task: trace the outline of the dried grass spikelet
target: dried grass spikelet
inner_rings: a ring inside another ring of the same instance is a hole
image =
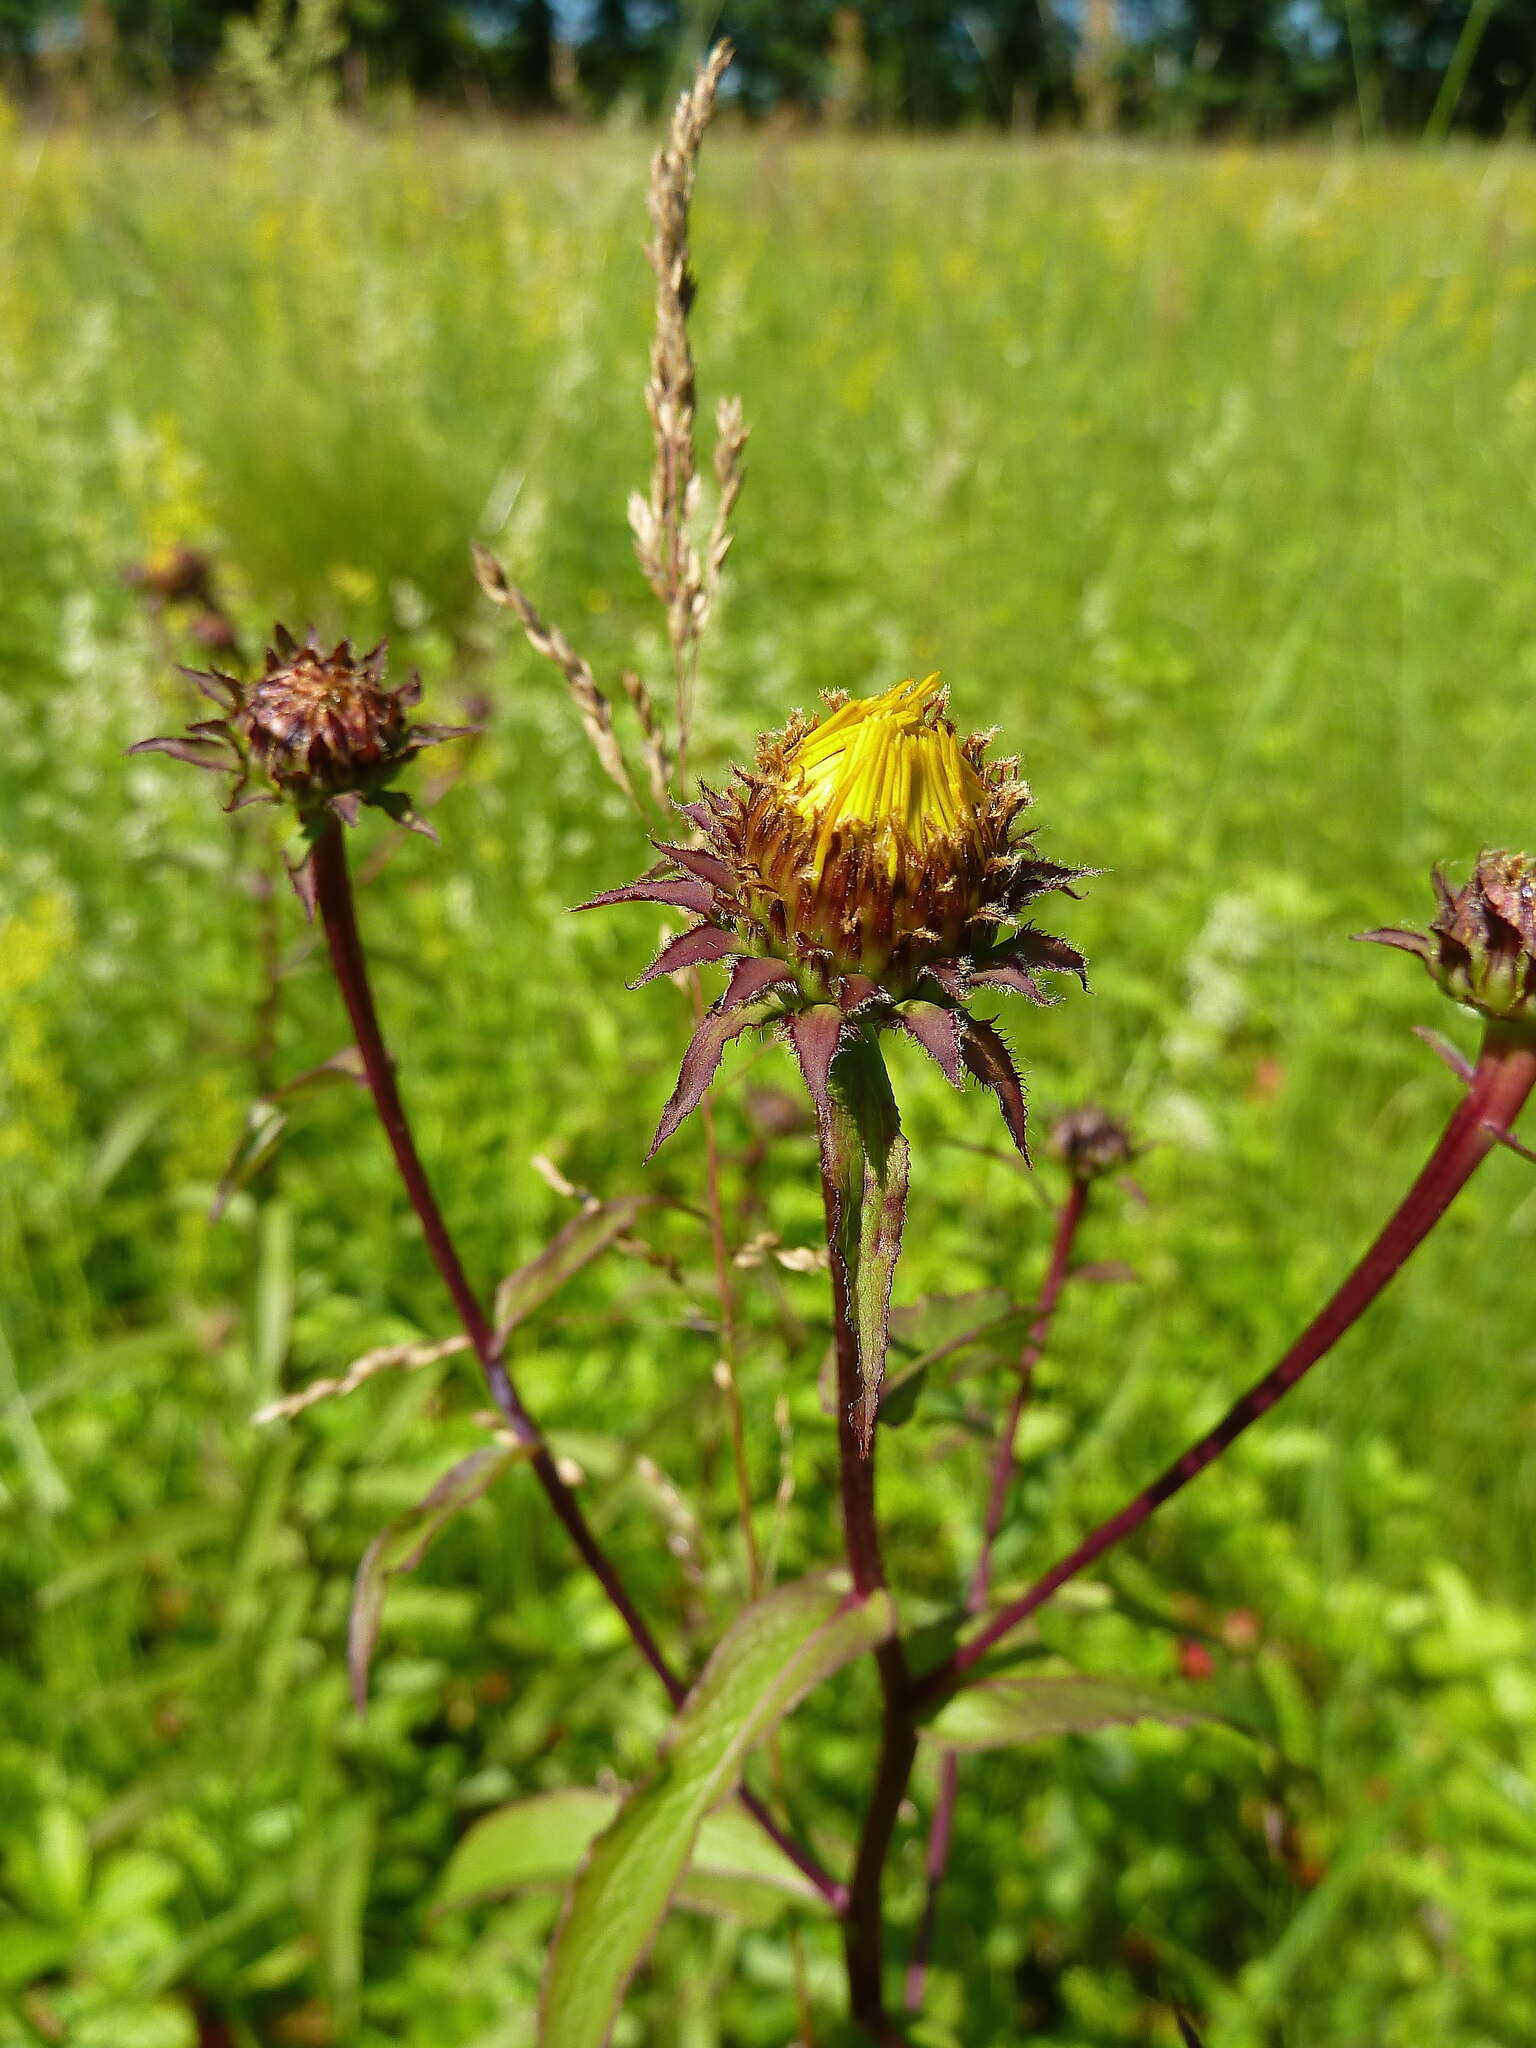
[[[687,322],[697,286],[689,265],[689,217],[700,146],[733,52],[727,40],[715,45],[675,108],[665,140],[653,159],[647,194],[650,233],[646,252],[656,280],[654,325],[645,400],[655,446],[649,493],[632,492],[627,511],[640,567],[665,612],[674,670],[676,733],[670,743],[651,695],[634,671],[623,674],[623,689],[640,725],[646,787],[659,807],[670,805],[672,762],[686,759],[690,684],[700,641],[714,606],[731,540],[730,522],[744,479],[742,457],[747,435],[739,399],[725,399],[718,408],[714,463],[718,499],[703,552],[691,536],[700,510],[695,445],[695,374]],[[560,669],[605,774],[641,809],[623,750],[614,731],[610,701],[597,684],[592,669],[558,628],[545,623],[528,595],[509,578],[488,549],[474,547],[475,572],[488,597],[517,616],[533,649]]]
[[[597,684],[591,667],[574,649],[559,628],[546,624],[526,593],[510,581],[491,552],[478,544],[473,547],[474,570],[484,592],[497,604],[514,612],[534,650],[560,669],[587,736],[606,775],[633,802],[635,789],[613,728],[611,704]]]
[[[698,1026],[654,1143],[660,1145],[701,1100],[730,1041],[750,1029],[780,1024],[793,1047],[819,1114],[825,1113],[831,1063],[846,1043],[870,1030],[899,1027],[925,1048],[956,1087],[973,1075],[994,1092],[1021,1153],[1026,1141],[1024,1089],[997,1028],[967,1010],[972,993],[996,988],[1044,1005],[1043,972],[1086,973],[1077,950],[1026,922],[1028,906],[1043,892],[1066,891],[1083,872],[1040,859],[1020,819],[1030,800],[1013,760],[989,760],[987,734],[961,739],[946,714],[946,693],[932,675],[860,701],[831,697],[828,712],[760,739],[754,766],[684,809],[703,845],[659,845],[667,866],[581,906],[644,900],[691,912],[701,921],[671,941],[637,982],[714,962],[733,962],[727,990]]]

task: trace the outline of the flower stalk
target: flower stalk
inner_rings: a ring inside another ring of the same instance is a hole
[[[822,1185],[829,1248],[837,1374],[837,1414],[840,1490],[845,1548],[856,1594],[868,1594],[887,1586],[877,1516],[874,1413],[879,1389],[870,1390],[858,1330],[861,1292],[867,1302],[879,1295],[882,1323],[888,1303],[894,1250],[882,1276],[867,1273],[862,1247],[879,1241],[886,1228],[887,1196],[866,1148],[890,1142],[895,1112],[882,1062],[872,1040],[846,1049],[834,1066],[822,1127]],[[848,1891],[843,1931],[851,2016],[879,2043],[899,2043],[885,2010],[883,1872],[916,1752],[916,1723],[910,1708],[911,1681],[900,1637],[893,1634],[875,1652],[882,1699],[880,1752]],[[897,1129],[893,1145],[902,1148],[902,1190],[905,1186],[905,1142]]]
[[[1061,1294],[1070,1275],[1072,1252],[1087,1206],[1093,1173],[1074,1172],[1067,1195],[1057,1215],[1048,1267],[1024,1347],[1017,1362],[1015,1387],[994,1453],[983,1537],[967,1598],[968,1612],[983,1614],[989,1601],[993,1555],[1015,1469],[1018,1431]],[[947,1870],[959,1785],[960,1760],[956,1751],[946,1750],[940,1759],[938,1788],[925,1863],[925,1900],[914,1940],[905,1983],[905,2006],[910,2013],[921,2010],[940,1890]]]
[[[1006,1605],[915,1688],[920,1710],[932,1711],[956,1690],[987,1653],[1045,1604],[1063,1586],[1129,1536],[1196,1477],[1304,1377],[1365,1312],[1434,1227],[1489,1152],[1506,1138],[1536,1084],[1536,1035],[1527,1021],[1489,1020],[1469,1085],[1429,1158],[1391,1218],[1350,1275],[1277,1364],[1230,1408],[1222,1420],[1171,1464],[1161,1476],[1100,1525],[1020,1597]]]
[[[379,1022],[357,919],[349,866],[339,821],[329,818],[316,832],[311,859],[315,899],[336,978],[362,1059],[367,1083],[429,1250],[483,1370],[493,1400],[517,1440],[531,1447],[530,1465],[550,1505],[675,1708],[688,1696],[689,1684],[671,1665],[593,1532],[572,1489],[566,1484],[542,1435],[513,1384],[492,1324],[470,1283],[416,1147]],[[790,1838],[752,1793],[743,1787],[739,1797],[757,1822],[837,1911],[843,1906],[846,1892],[802,1845]]]

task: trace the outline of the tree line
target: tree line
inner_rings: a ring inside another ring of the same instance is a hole
[[[469,108],[599,119],[661,107],[705,38],[727,32],[738,46],[729,88],[744,111],[759,118],[856,127],[1086,129],[1167,135],[1280,134],[1325,130],[1437,136],[1457,129],[1491,137],[1528,132],[1536,115],[1536,0],[959,0],[731,0],[703,11],[686,0],[73,0],[0,0],[0,62],[12,93],[200,96],[245,79],[251,103],[287,87],[360,102],[390,90]]]

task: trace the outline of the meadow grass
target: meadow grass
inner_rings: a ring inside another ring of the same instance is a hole
[[[339,1006],[295,901],[252,888],[276,857],[262,813],[231,829],[206,778],[120,753],[188,705],[168,658],[192,652],[121,586],[121,565],[176,540],[209,547],[249,648],[275,616],[391,643],[428,676],[428,717],[482,704],[488,730],[435,810],[442,851],[365,827],[363,916],[423,1147],[481,1282],[531,1255],[568,1213],[529,1162],[545,1152],[582,1188],[698,1192],[698,1135],[640,1165],[686,1029],[668,985],[627,994],[653,933],[635,913],[571,920],[564,907],[636,870],[636,827],[589,759],[560,689],[474,589],[467,544],[485,539],[609,680],[638,644],[654,685],[667,665],[621,512],[646,470],[643,146],[420,125],[386,133],[116,137],[12,131],[0,154],[0,1217],[1,2041],[168,2048],[190,2043],[527,2043],[552,1897],[427,1917],[430,1890],[466,1820],[515,1793],[643,1770],[664,1709],[527,1486],[507,1479],[391,1597],[368,1720],[348,1707],[342,1649],[350,1576],[370,1536],[477,1438],[475,1380],[451,1363],[258,1431],[252,1410],[376,1344],[452,1327],[360,1094],[316,1097],[269,1175],[212,1228],[207,1205],[261,1076],[262,930],[281,954],[280,1070],[297,1074],[343,1044]],[[1069,1291],[1024,1436],[1025,1472],[998,1564],[1005,1591],[1159,1468],[1281,1347],[1395,1199],[1455,1092],[1410,1025],[1459,1026],[1411,963],[1345,943],[1357,928],[1424,916],[1429,863],[1532,840],[1536,423],[1536,165],[1524,155],[1199,155],[726,139],[709,145],[696,224],[704,400],[739,389],[753,433],[730,590],[708,671],[701,767],[714,773],[793,705],[941,667],[962,725],[997,725],[1024,757],[1048,854],[1105,870],[1059,924],[1092,957],[1094,994],[1006,1021],[1039,1116],[1092,1096],[1136,1119],[1146,1206],[1106,1191],[1085,1241],[1139,1279]],[[1043,1626],[1089,1669],[1176,1674],[1181,1638],[1210,1648],[1209,1701],[1259,1734],[1113,1734],[975,1761],[939,1932],[929,2042],[1171,2042],[1173,2000],[1200,2011],[1220,2048],[1498,2047],[1536,2034],[1536,1681],[1531,1168],[1498,1156],[1398,1287],[1300,1394]],[[684,1655],[701,1655],[742,1588],[704,1234],[679,1215],[655,1232],[681,1277],[619,1257],[586,1273],[522,1339],[518,1367],[648,1610]],[[898,1297],[1037,1284],[1058,1182],[1009,1168],[994,1108],[896,1056],[915,1181]],[[825,1281],[769,1266],[741,1271],[749,1445],[765,1540],[786,1575],[836,1548],[832,1431],[818,1397]],[[892,1569],[910,1614],[942,1613],[971,1566],[996,1377],[937,1381],[884,1455]],[[667,1930],[618,2040],[779,2048],[797,2024],[783,1928],[681,1920]],[[736,1054],[718,1109],[742,1231],[816,1240],[811,1138],[758,1145],[748,1090],[787,1083],[783,1053]],[[862,1671],[819,1693],[784,1738],[792,1807],[829,1859],[851,1840],[876,1699]],[[893,1920],[916,1916],[922,1827],[909,1826],[892,1873]],[[812,1992],[836,2009],[836,1939],[818,1922],[802,1938]],[[637,1451],[682,1488],[692,1520],[679,1527]]]

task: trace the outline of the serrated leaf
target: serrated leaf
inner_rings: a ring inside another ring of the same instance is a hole
[[[1148,1720],[1175,1727],[1222,1721],[1224,1717],[1135,1682],[1067,1674],[992,1678],[968,1687],[949,1701],[921,1731],[923,1739],[953,1750],[977,1751],[1028,1744],[1066,1734],[1081,1733]]]
[[[632,1195],[593,1205],[568,1222],[536,1257],[502,1280],[497,1289],[494,1307],[498,1342],[504,1344],[514,1329],[584,1267],[630,1230],[643,1212],[663,1205],[660,1197]]]
[[[502,1807],[478,1820],[458,1843],[438,1885],[431,1910],[441,1912],[524,1889],[567,1884],[572,1879],[595,1838],[618,1817],[620,1794],[575,1787],[537,1794]],[[730,1804],[703,1819],[685,1877],[680,1881],[676,1904],[760,1921],[792,1900],[825,1909],[825,1903],[816,1889],[739,1805]]]
[[[359,1712],[366,1711],[369,1668],[376,1645],[389,1579],[417,1568],[436,1535],[454,1515],[483,1495],[502,1474],[531,1455],[530,1446],[497,1443],[480,1448],[455,1464],[436,1483],[422,1501],[388,1523],[365,1551],[355,1579],[348,1629],[348,1664],[353,1698]]]
[[[596,1840],[572,1890],[546,1969],[539,2038],[544,2048],[601,2048],[615,2019],[626,1985],[646,1954],[676,1894],[705,1817],[732,1789],[746,1755],[813,1687],[843,1665],[873,1649],[895,1626],[891,1601],[883,1592],[857,1600],[841,1574],[806,1578],[746,1608],[716,1649],[673,1724],[662,1766],[651,1780],[628,1797],[614,1823]]]
[[[831,1064],[828,1093],[820,1117],[823,1170],[835,1195],[834,1254],[842,1270],[848,1317],[854,1332],[861,1389],[854,1422],[863,1455],[870,1452],[886,1365],[891,1290],[904,1227],[910,1153],[878,1045],[860,1035],[844,1041]]]

